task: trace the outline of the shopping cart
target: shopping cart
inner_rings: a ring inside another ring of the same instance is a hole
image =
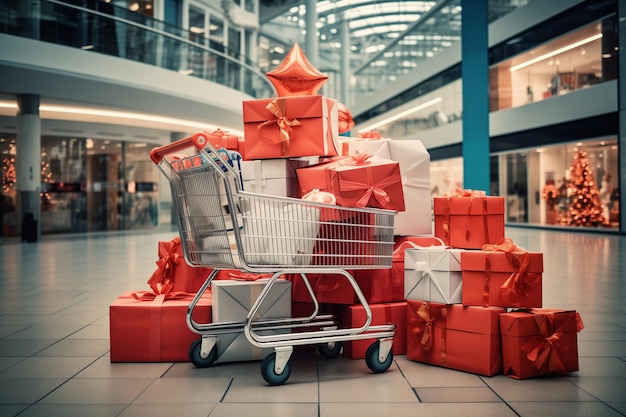
[[[191,136],[152,150],[150,156],[170,182],[175,216],[177,220],[185,260],[190,266],[214,268],[188,307],[186,319],[190,330],[202,336],[190,348],[190,361],[198,367],[210,366],[218,358],[216,345],[219,334],[243,332],[252,345],[261,348],[273,348],[273,352],[265,357],[261,365],[261,374],[269,385],[281,385],[289,378],[291,371],[290,359],[294,346],[316,344],[322,356],[333,357],[341,352],[341,342],[376,338],[366,353],[366,364],[373,373],[385,372],[393,362],[392,346],[395,329],[393,324],[371,326],[372,312],[355,279],[348,270],[390,268],[392,264],[394,221],[395,212],[378,209],[345,207],[296,199],[244,192],[238,171],[229,164],[229,158],[210,144],[203,132]],[[193,310],[217,273],[224,269],[238,269],[254,273],[267,273],[271,275],[243,322],[197,323],[193,317]],[[366,318],[361,327],[341,328],[336,316],[319,314],[320,308],[307,274],[332,274],[344,278],[350,283],[359,302],[364,307]],[[311,297],[313,311],[308,317],[254,320],[260,307],[279,278],[287,275],[302,280]],[[193,146],[200,153],[189,157],[172,157],[182,150]]]

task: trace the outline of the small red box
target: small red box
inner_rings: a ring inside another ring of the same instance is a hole
[[[511,255],[504,252],[484,251],[463,251],[461,255],[462,293],[462,304],[466,306],[492,306],[521,308],[542,307],[542,288],[543,254],[539,252],[528,252],[528,265],[525,271],[519,271],[513,264],[510,257]]]
[[[207,140],[217,149],[223,148],[225,149],[237,151],[239,144],[239,136],[235,135],[231,135],[221,129],[217,129],[217,130],[210,133],[207,132]]]
[[[577,332],[583,329],[582,322],[577,312],[573,311],[542,309],[532,309],[528,311],[518,311],[501,314],[500,319],[500,326],[501,330],[504,374],[512,378],[519,379],[533,378],[544,375],[564,375],[579,370],[577,343]]]
[[[189,362],[188,352],[192,343],[200,337],[189,329],[186,323],[187,309],[195,294],[181,293],[173,293],[157,295],[144,291],[130,292],[122,295],[110,305],[110,362]],[[210,323],[212,318],[211,311],[211,299],[209,294],[203,296],[195,307],[193,317],[197,323]]]
[[[406,302],[398,302],[394,303],[389,303],[369,304],[372,314],[372,321],[370,325],[384,325],[392,323],[395,325],[396,334],[393,341],[392,349],[393,355],[402,355],[406,353]],[[343,327],[348,328],[360,328],[365,322],[366,317],[364,307],[360,304],[346,307],[343,317]],[[352,359],[360,359],[364,358],[368,347],[377,339],[373,338],[361,340],[344,342],[343,349],[343,354]]]
[[[496,375],[502,373],[502,360],[499,321],[499,315],[507,310],[495,307],[464,307],[458,304],[452,305],[414,300],[407,300],[407,358],[411,360],[487,376]]]
[[[244,101],[243,106],[244,136],[244,149],[243,156],[245,160],[298,157],[307,156],[336,156],[337,152],[334,144],[338,137],[338,101],[319,95],[310,96],[295,96]]]
[[[155,294],[162,294],[174,291],[194,293],[198,291],[201,286],[212,272],[212,268],[194,267],[187,264],[184,258],[181,242],[179,236],[169,241],[158,241],[158,253],[159,259],[156,261],[157,269],[148,280],[148,283]]]
[[[504,197],[494,196],[483,196],[474,195],[470,196],[435,197],[433,200],[434,206],[434,234],[443,240],[445,244],[453,248],[470,249],[481,249],[484,244],[495,243],[504,237]]]
[[[347,207],[371,207],[399,211],[405,211],[402,178],[398,162],[389,160],[381,159],[351,163],[344,163],[353,157],[342,157],[331,162],[298,169],[296,171],[302,194],[306,194],[314,189],[330,192],[336,197],[337,205]]]

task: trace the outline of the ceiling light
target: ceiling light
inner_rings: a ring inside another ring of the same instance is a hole
[[[379,127],[390,123],[394,121],[416,112],[424,109],[438,103],[442,101],[442,97],[437,97],[437,98],[421,104],[399,113],[367,126],[359,130],[359,133],[375,129]]]
[[[526,67],[541,61],[555,56],[575,48],[586,44],[602,38],[603,34],[599,33],[590,37],[563,47],[551,52],[532,59],[517,65],[511,67],[510,70],[512,72]]]

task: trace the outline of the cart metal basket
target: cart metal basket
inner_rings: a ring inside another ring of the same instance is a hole
[[[392,363],[391,345],[395,332],[394,325],[370,326],[372,315],[366,300],[352,275],[345,270],[391,268],[393,252],[395,212],[381,209],[342,207],[290,198],[243,192],[241,178],[228,154],[214,148],[202,132],[153,150],[150,156],[169,181],[185,259],[189,265],[214,269],[202,286],[188,308],[187,323],[191,330],[202,336],[190,349],[190,359],[197,366],[209,366],[217,359],[216,342],[220,333],[243,332],[253,346],[274,348],[275,352],[265,358],[261,368],[264,379],[271,385],[283,384],[292,372],[289,360],[294,345],[318,344],[320,352],[326,356],[339,355],[342,341],[377,338],[365,357],[368,367],[375,372],[384,372]],[[252,306],[244,322],[198,323],[192,318],[193,309],[220,269],[239,269],[251,272],[273,274]],[[339,328],[334,316],[318,315],[319,305],[306,275],[311,273],[340,275],[347,279],[366,312],[366,320],[360,328]],[[314,305],[314,312],[308,317],[265,320],[252,320],[277,279],[287,274],[302,278]],[[259,330],[296,328],[301,331],[267,335],[260,335]],[[175,157],[176,153],[193,145],[200,154],[187,157]]]

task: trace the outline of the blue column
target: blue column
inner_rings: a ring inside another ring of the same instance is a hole
[[[319,48],[317,34],[317,28],[316,26],[318,18],[318,14],[316,8],[317,1],[313,0],[306,0],[306,41],[305,54],[313,66],[318,67],[319,63]]]
[[[462,89],[463,119],[462,123],[463,137],[462,150],[464,169],[464,189],[484,190],[489,194],[490,186],[489,128],[488,25],[488,0],[462,0]]]
[[[340,101],[347,106],[351,105],[349,96],[351,71],[350,65],[351,45],[351,40],[349,24],[347,17],[347,13],[344,13],[341,23],[342,46],[340,50],[341,58],[340,74],[341,92]]]

